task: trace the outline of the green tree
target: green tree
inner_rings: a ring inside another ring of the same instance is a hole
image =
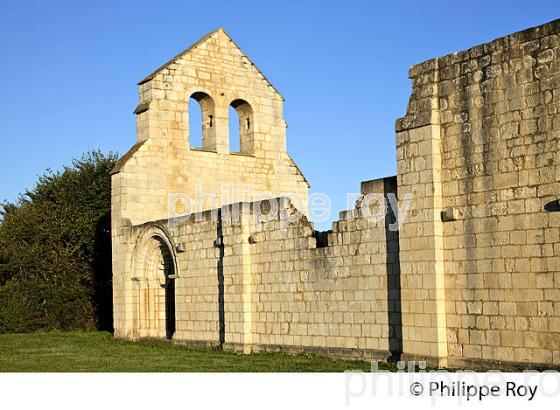
[[[39,179],[34,189],[21,196],[16,203],[4,203],[0,207],[0,332],[28,332],[36,330],[110,328],[112,324],[111,289],[110,186],[110,172],[117,159],[116,153],[105,155],[98,151],[87,153],[60,172],[49,170]]]

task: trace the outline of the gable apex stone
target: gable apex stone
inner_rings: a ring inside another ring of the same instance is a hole
[[[215,35],[221,32],[240,52],[243,58],[246,58],[248,61],[257,71],[271,88],[285,101],[285,99],[279,91],[263,73],[243,51],[226,31],[221,26],[219,28],[207,34],[181,52],[176,55],[139,82],[138,85],[141,85],[151,80],[164,69],[168,67],[179,59],[204,43]]]

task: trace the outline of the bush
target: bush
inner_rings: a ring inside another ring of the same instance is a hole
[[[28,332],[37,330],[110,328],[112,324],[111,287],[110,200],[110,172],[118,156],[112,153],[105,155],[97,151],[88,153],[61,172],[47,171],[39,180],[34,189],[23,194],[16,203],[3,203],[0,210],[0,332]]]

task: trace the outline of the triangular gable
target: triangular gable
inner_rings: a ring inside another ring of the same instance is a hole
[[[278,94],[284,99],[281,94],[278,90],[268,79],[262,72],[242,50],[228,34],[221,27],[207,34],[203,37],[194,43],[186,49],[175,56],[138,83],[140,85],[145,83],[151,80],[161,71],[197,47],[205,42],[215,34],[221,31],[232,43],[240,52],[251,64],[263,78],[274,91]]]

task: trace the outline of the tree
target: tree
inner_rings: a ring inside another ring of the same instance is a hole
[[[105,155],[98,151],[87,153],[60,172],[49,170],[39,179],[34,189],[21,196],[16,203],[4,203],[0,207],[0,332],[27,332],[36,330],[110,328],[112,324],[111,290],[110,183],[110,172],[118,157],[113,152]]]

